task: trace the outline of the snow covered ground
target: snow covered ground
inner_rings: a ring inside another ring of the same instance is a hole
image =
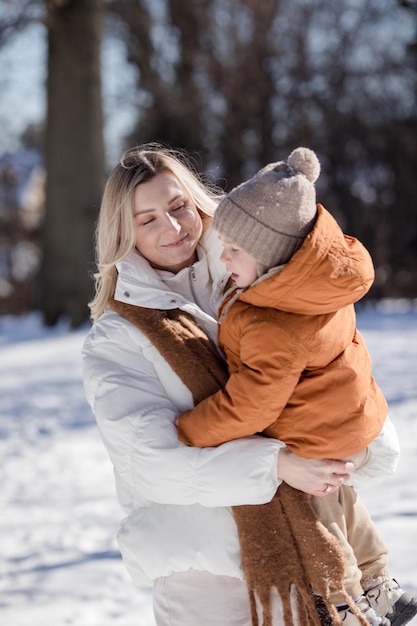
[[[64,323],[53,329],[43,329],[38,315],[32,314],[21,318],[0,317],[0,546],[0,623],[9,626],[153,626],[150,589],[137,589],[130,581],[118,554],[115,535],[122,514],[116,501],[111,467],[82,390],[80,350],[88,328],[71,332]],[[375,488],[362,491],[363,496],[390,550],[390,571],[408,591],[417,594],[417,483],[416,478],[417,440],[417,305],[410,303],[382,303],[376,308],[361,310],[358,314],[358,326],[365,336],[373,358],[375,377],[388,398],[391,416],[397,427],[402,447],[402,457],[396,475]]]

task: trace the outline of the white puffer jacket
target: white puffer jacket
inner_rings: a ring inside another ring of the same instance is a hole
[[[113,311],[106,311],[93,326],[84,344],[84,382],[86,395],[97,421],[102,438],[113,462],[118,498],[127,515],[120,528],[118,539],[124,561],[135,583],[147,584],[156,578],[192,568],[242,578],[237,532],[230,506],[242,504],[261,504],[270,500],[278,487],[277,470],[278,453],[283,444],[275,440],[256,436],[233,441],[214,448],[199,449],[186,446],[178,441],[174,420],[177,414],[193,407],[191,393],[140,330]],[[180,308],[192,314],[213,339],[216,335],[216,312],[227,277],[220,261],[220,244],[217,234],[210,230],[202,237],[198,263],[167,280],[161,278],[139,254],[132,252],[118,267],[119,276],[115,299],[141,306],[160,309]],[[392,473],[393,467],[388,468],[385,441],[375,444],[375,451],[383,444],[384,454],[371,454],[368,463],[356,474],[364,480]]]

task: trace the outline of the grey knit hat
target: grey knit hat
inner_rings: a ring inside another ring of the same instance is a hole
[[[307,148],[300,147],[294,150],[287,160],[269,164],[247,181],[236,187],[221,200],[214,214],[213,227],[222,235],[243,249],[256,259],[262,269],[259,274],[270,268],[287,262],[301,246],[305,238],[312,229],[317,216],[316,197],[314,183],[320,174],[320,163],[315,153]]]

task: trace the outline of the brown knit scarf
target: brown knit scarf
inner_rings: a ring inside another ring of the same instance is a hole
[[[297,618],[295,623],[301,626],[320,626],[343,625],[329,598],[329,587],[331,583],[340,590],[361,624],[368,624],[344,589],[343,578],[344,574],[343,557],[338,543],[318,519],[312,506],[310,496],[282,483],[271,502],[263,505],[246,505],[233,507],[240,543],[243,567],[248,589],[253,626],[260,626],[256,600],[262,605],[262,626],[272,626],[271,592],[275,587],[282,601],[285,626],[293,626],[294,607],[291,606],[290,591],[295,589]],[[165,311],[143,308],[112,300],[110,307],[142,331],[189,389],[195,404],[223,387],[227,379],[227,368],[215,345],[190,315],[178,309]]]

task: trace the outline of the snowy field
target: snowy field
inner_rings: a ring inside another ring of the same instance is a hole
[[[10,626],[153,626],[150,589],[136,589],[128,577],[118,553],[115,536],[122,514],[116,501],[111,466],[82,391],[80,350],[88,328],[71,332],[65,324],[51,330],[44,329],[37,314],[19,318],[0,317],[0,521],[1,543],[0,572],[0,624]],[[390,403],[390,414],[397,427],[402,447],[402,456],[397,475],[362,494],[389,548],[391,572],[409,592],[417,595],[417,482],[415,477],[417,454],[417,306],[409,303],[386,303],[377,308],[358,312],[358,326],[364,335],[373,358],[375,376]]]

